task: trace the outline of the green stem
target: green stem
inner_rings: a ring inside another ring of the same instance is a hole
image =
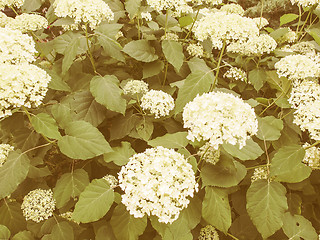
[[[141,32],[140,27],[140,21],[139,17],[137,17],[137,21],[138,33],[138,38],[140,41],[140,30]]]
[[[221,62],[224,51],[226,47],[226,40],[224,40],[222,48],[220,54],[217,66],[216,75],[213,83],[210,88],[209,92],[211,92],[214,88],[217,83],[218,76],[220,69]]]
[[[169,66],[168,61],[166,61],[165,66],[164,78],[163,81],[162,86],[164,86],[166,81],[168,69],[168,64]]]
[[[269,174],[270,176],[270,167],[269,169],[270,164],[270,160],[267,147],[266,142],[267,141],[263,140],[264,142],[264,146],[267,159],[267,167],[266,165],[267,168],[268,182],[270,181]]]
[[[165,38],[167,33],[168,17],[168,9],[166,12],[165,26]]]
[[[93,68],[94,72],[94,73],[98,74],[96,70],[96,69],[93,56],[91,52],[89,42],[88,29],[87,22],[85,25],[85,33],[87,46],[88,50],[89,58]]]
[[[299,27],[301,22],[302,13],[301,15],[301,7],[302,6],[298,5],[299,11],[299,16],[298,23],[296,31],[296,35],[297,35],[299,31]]]
[[[186,36],[185,35],[184,41],[187,39],[191,32],[194,26],[198,16],[200,9],[198,9],[194,20]]]
[[[266,164],[262,164],[264,165],[253,166],[255,167],[251,167],[245,168],[248,170],[255,169],[261,167],[267,167],[270,165]]]
[[[306,150],[315,146],[319,144],[320,142],[320,140],[317,141],[311,145],[303,148],[305,149]]]
[[[12,9],[15,14],[18,15],[19,15],[15,9],[11,6],[10,5],[10,9]]]
[[[304,22],[304,23],[300,29],[297,33],[297,39],[299,39],[299,35],[302,34],[302,30],[303,30],[308,20],[308,19],[313,11],[314,8],[312,7],[309,11],[307,16]]]
[[[234,239],[235,240],[240,240],[231,234],[227,232],[227,235]]]

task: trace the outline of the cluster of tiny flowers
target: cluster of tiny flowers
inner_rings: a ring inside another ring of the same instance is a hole
[[[24,3],[24,0],[0,0],[0,10],[3,10],[6,6],[9,7],[16,7],[20,8]]]
[[[192,56],[199,57],[203,57],[204,53],[203,46],[199,44],[189,44],[186,49],[189,55]]]
[[[303,161],[304,163],[312,168],[320,168],[320,148],[318,148],[314,146],[315,147],[307,148],[305,151],[305,155]],[[310,144],[306,143],[302,146],[305,148],[310,146]]]
[[[198,185],[196,182],[194,173],[191,166],[181,154],[176,152],[172,149],[168,149],[160,146],[159,147],[147,149],[142,153],[136,154],[131,157],[126,165],[122,167],[119,173],[119,180],[120,186],[124,193],[122,196],[122,202],[127,208],[129,212],[137,218],[142,218],[145,214],[157,216],[160,222],[167,223],[171,223],[177,219],[181,210],[187,207],[189,202],[188,196],[193,197],[194,191],[198,191]]]
[[[109,174],[103,177],[103,179],[104,179],[109,183],[110,187],[110,188],[114,189],[113,188],[117,187],[118,183],[118,179],[114,176]]]
[[[149,90],[148,87],[148,83],[145,82],[141,80],[131,80],[126,83],[126,84],[123,88],[124,94],[134,96],[142,94],[144,94]]]
[[[260,29],[268,25],[269,25],[269,23],[267,19],[263,17],[259,17],[251,19],[256,23],[259,29]]]
[[[6,26],[10,21],[14,20],[13,18],[9,17],[4,13],[1,11],[0,12],[0,27],[2,28]]]
[[[312,43],[308,42],[300,42],[298,43],[297,43],[291,46],[290,49],[295,52],[303,55],[314,55],[315,53],[315,47]]]
[[[264,167],[259,167],[255,168],[252,176],[251,177],[251,182],[252,182],[262,179],[268,179],[268,172],[267,167],[263,166]]]
[[[205,4],[209,4],[214,6],[215,5],[219,5],[223,3],[223,0],[187,0],[187,2],[192,2],[194,4],[199,5],[205,3]]]
[[[166,35],[163,35],[161,38],[161,40],[168,40],[177,41],[179,40],[179,36],[177,34],[173,33],[166,33]]]
[[[22,34],[21,31],[4,28],[0,28],[0,63],[9,63],[16,64],[28,62],[33,62],[35,59],[34,54],[36,53],[35,44],[32,38],[26,34]]]
[[[146,20],[147,21],[152,21],[152,17],[150,13],[148,12],[141,12],[141,18]]]
[[[319,0],[291,0],[292,5],[295,4],[299,5],[303,7],[311,6],[317,4],[319,4],[320,2]]]
[[[210,39],[214,48],[221,49],[225,40],[227,45],[231,42],[236,41],[243,42],[247,40],[248,38],[259,34],[259,29],[256,23],[252,19],[245,17],[232,13],[228,14],[228,13],[221,11],[209,13],[198,20],[195,24],[193,30],[195,36],[199,41],[203,41],[210,37]]]
[[[234,80],[238,80],[242,81],[247,82],[247,75],[245,71],[239,68],[235,67],[231,67],[224,75],[224,77]]]
[[[288,27],[288,32],[283,35],[278,41],[278,42],[283,43],[287,42],[288,43],[292,43],[296,41],[297,39],[297,35],[295,31],[293,31],[289,28]]]
[[[242,55],[249,56],[260,56],[266,53],[268,54],[274,50],[277,46],[277,42],[270,36],[266,34],[262,34],[262,35],[250,37],[248,41],[244,42],[236,42],[232,43],[227,47],[227,51],[230,52],[238,53]]]
[[[293,80],[302,80],[308,78],[315,78],[320,77],[320,65],[318,64],[307,56],[298,54],[299,55],[290,55],[283,58],[275,64],[275,67],[277,71],[277,73],[281,78],[283,76]]]
[[[216,149],[214,149],[207,141],[199,150],[197,154],[203,159],[207,162],[214,165],[219,161],[220,155],[220,148]]]
[[[0,167],[4,164],[9,154],[9,152],[14,150],[14,147],[8,144],[0,144]]]
[[[183,115],[184,127],[189,129],[187,138],[192,141],[196,140],[209,140],[210,145],[217,150],[219,145],[225,143],[225,142],[234,145],[238,143],[240,148],[246,145],[246,140],[248,139],[258,131],[258,123],[255,114],[254,109],[240,98],[229,93],[217,92],[210,92],[197,97],[192,101],[186,104],[183,111]]]
[[[34,65],[25,63],[25,64],[14,65],[10,64],[0,64],[0,77],[1,81],[0,98],[0,118],[6,116],[11,115],[10,109],[23,106],[30,108],[31,107],[36,107],[40,105],[48,89],[48,84],[51,79],[49,75],[42,69]]]
[[[42,221],[47,219],[53,215],[53,211],[55,210],[55,201],[53,198],[53,193],[51,189],[47,190],[39,189],[35,189],[37,190],[30,191],[23,199],[23,201],[21,207],[24,216],[26,220],[31,220],[38,223]]]
[[[192,7],[188,5],[186,0],[147,0],[147,4],[160,13],[164,10],[173,10],[176,15],[180,15],[182,13],[192,13],[193,11]]]
[[[169,115],[170,111],[174,109],[175,103],[174,105],[174,100],[171,95],[168,94],[160,90],[151,90],[142,96],[141,101],[141,105],[142,109],[146,111],[146,110],[150,111],[151,114],[155,114],[155,118],[160,118],[160,117]]]
[[[36,14],[29,14],[23,13],[23,14],[16,16],[16,17],[13,21],[9,21],[7,25],[6,23],[6,27],[13,29],[19,30],[24,33],[27,32],[32,31],[36,31],[42,29],[47,28],[48,24],[48,21],[43,16]]]
[[[303,131],[308,130],[312,139],[316,140],[320,140],[320,117],[319,119],[320,113],[320,86],[318,83],[311,80],[305,80],[300,83],[298,82],[294,84],[292,89],[290,98],[288,100],[289,102],[296,111],[294,113],[294,118],[293,123],[297,124]]]
[[[61,213],[59,216],[69,221],[71,221],[77,224],[79,224],[79,222],[77,222],[72,218],[73,212],[72,211],[68,211],[64,213]]]
[[[53,4],[56,16],[61,17],[69,17],[74,19],[75,24],[79,24],[84,23],[89,25],[91,29],[95,29],[101,22],[106,20],[111,21],[114,19],[114,15],[108,4],[101,0],[55,0]]]
[[[235,4],[233,3],[231,4],[227,4],[223,5],[220,9],[220,11],[223,11],[227,13],[233,13],[237,14],[241,16],[243,16],[245,12],[243,8],[239,4]]]
[[[203,228],[200,230],[200,234],[198,240],[219,240],[219,236],[218,233],[215,228],[211,225],[207,225],[207,226]]]

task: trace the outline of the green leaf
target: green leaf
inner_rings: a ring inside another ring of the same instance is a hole
[[[151,77],[157,75],[162,71],[164,67],[164,63],[162,61],[158,60],[156,60],[156,61],[148,63],[145,63],[143,66],[143,79]]]
[[[296,14],[288,13],[290,14],[285,14],[280,17],[280,26],[284,25],[285,24],[289,23],[295,20],[300,16]]]
[[[139,9],[141,5],[141,0],[126,0],[125,3],[125,7],[127,11],[129,14],[130,19],[133,19],[138,13]]]
[[[313,240],[317,240],[318,236],[311,222],[302,216],[300,215],[295,215],[293,216],[288,212],[284,214],[283,220],[283,224],[282,229],[289,239],[296,240],[304,239]]]
[[[148,140],[148,145],[153,146],[151,147],[162,146],[168,148],[181,148],[187,146],[188,142],[189,142],[187,138],[186,138],[188,134],[187,132],[179,132],[175,133],[171,133],[173,134],[168,133],[163,136],[159,137],[156,138],[149,141]]]
[[[12,240],[33,240],[35,239],[33,235],[30,231],[25,231],[27,230],[23,231],[22,231],[18,233],[13,236]]]
[[[86,40],[81,33],[75,33],[71,31],[69,31],[57,37],[53,40],[54,44],[54,49],[55,49],[57,53],[62,54],[64,55],[67,50],[68,52],[68,47],[71,42],[76,39],[80,39],[80,44],[77,50],[77,54],[82,54],[86,52],[87,50]]]
[[[204,93],[209,91],[210,87],[213,82],[215,77],[212,71],[211,70],[204,73],[203,71],[196,71],[189,74],[185,80],[184,85],[179,89],[178,96],[176,102],[175,113],[177,113],[181,112],[186,104],[194,99],[198,94],[200,95]]]
[[[259,68],[255,68],[257,69],[251,70],[248,74],[248,79],[252,84],[257,91],[258,91],[262,88],[263,84],[266,82],[266,75],[267,77],[265,70]]]
[[[114,201],[114,191],[110,187],[108,183],[103,179],[94,179],[85,189],[80,195],[79,200],[76,204],[72,217],[75,221],[83,223],[87,223],[96,221],[102,218],[109,210],[111,206]]]
[[[22,154],[20,150],[16,150],[9,153],[8,157],[6,161],[2,167],[0,167],[0,199],[1,199],[9,195],[14,192],[19,184],[23,181],[24,181],[27,176],[29,170],[30,164],[29,158],[28,158],[26,154]]]
[[[258,128],[257,137],[262,140],[271,141],[278,140],[281,135],[281,131],[283,128],[283,121],[272,116],[266,116],[268,117],[258,118]]]
[[[147,226],[147,217],[145,216],[141,218],[136,218],[129,214],[129,212],[128,212],[123,204],[119,204],[114,210],[110,221],[114,233],[117,238],[117,239],[126,240],[131,240],[138,239],[138,235],[139,237],[144,231]]]
[[[51,80],[48,85],[49,88],[55,90],[62,91],[71,92],[71,88],[70,87],[66,82],[62,80],[61,76],[57,72],[53,70],[45,69],[47,73],[51,76]]]
[[[281,184],[277,182],[269,182],[266,180],[257,180],[251,184],[247,192],[247,206],[246,204],[247,211],[253,223],[261,234],[264,239],[272,235],[278,230],[282,227],[283,223],[282,219],[284,212],[288,209],[287,200],[285,195],[286,191],[285,187]]]
[[[279,77],[276,71],[275,70],[273,71],[267,71],[267,76],[266,81],[269,83],[270,87],[279,91],[285,96],[287,94],[291,87],[291,81],[287,79],[289,78],[283,77]]]
[[[27,223],[25,219],[22,214],[21,206],[22,205],[16,202],[7,202],[7,204],[3,204],[0,208],[0,224],[7,226],[10,230],[12,234],[14,234],[18,232],[26,229],[26,225]]]
[[[206,222],[211,225],[223,232],[227,233],[231,225],[231,209],[229,204],[228,195],[224,190],[217,188],[207,186],[205,189],[205,195],[202,206],[202,216]]]
[[[31,118],[31,123],[34,128],[38,133],[42,134],[48,138],[57,139],[61,138],[61,135],[58,129],[58,126],[56,122],[49,114],[45,113],[40,113],[36,115],[33,115]]]
[[[76,39],[72,39],[72,40],[68,45],[67,47],[68,51],[65,51],[64,56],[62,63],[62,75],[66,75],[64,74],[68,71],[72,64],[77,54],[79,46],[80,46],[80,38],[74,38]]]
[[[184,17],[180,17],[179,20],[180,27],[184,27],[189,25],[193,23],[193,18],[190,16],[182,16]]]
[[[104,106],[109,110],[121,113],[124,115],[126,108],[126,100],[121,96],[123,92],[119,87],[119,81],[116,76],[112,75],[106,75],[103,77],[97,76],[92,78],[91,82],[90,83],[90,90],[96,101]]]
[[[59,222],[55,225],[54,226],[51,233],[51,237],[52,239],[67,240],[74,239],[74,235],[72,226],[67,222],[65,221],[61,222]]]
[[[117,139],[120,139],[128,135],[133,130],[136,125],[136,123],[140,120],[139,116],[136,115],[131,112],[125,114],[125,116],[121,116],[112,120],[111,122],[110,137],[110,141]]]
[[[145,141],[147,141],[150,139],[154,129],[153,122],[148,118],[141,118],[140,121],[137,122],[135,127],[135,131],[131,131],[130,135],[128,136],[141,139]]]
[[[311,168],[302,163],[302,161],[305,155],[305,149],[299,145],[290,145],[280,148],[277,152],[272,159],[271,164],[270,172],[271,176],[276,176],[276,180],[279,181],[287,182],[291,183],[300,182],[305,179],[309,177],[311,173]]]
[[[12,133],[13,135],[14,142],[16,143],[17,147],[23,151],[30,149],[36,146],[40,138],[40,136],[36,131],[32,129],[32,131],[28,128],[20,128],[18,129]]]
[[[0,225],[0,239],[4,240],[9,239],[11,234],[9,229],[5,226],[4,225]]]
[[[146,62],[151,62],[158,59],[158,57],[155,53],[155,49],[154,48],[150,46],[147,40],[135,40],[137,41],[132,41],[128,43],[124,46],[123,51],[131,57],[139,61]]]
[[[223,149],[227,152],[234,157],[236,157],[241,160],[243,161],[250,160],[254,160],[261,156],[264,152],[256,142],[255,143],[252,139],[248,139],[250,140],[247,140],[246,145],[241,149],[239,149],[239,145],[226,144],[226,143],[222,145]]]
[[[163,41],[162,42],[162,50],[165,56],[169,63],[173,65],[177,71],[180,71],[180,69],[182,65],[184,60],[184,56],[182,46],[180,43],[172,40],[165,40]]]
[[[308,30],[307,28],[306,32],[308,33],[312,36],[317,43],[318,44],[320,45],[320,29],[318,28],[312,28]]]
[[[41,7],[42,3],[42,1],[40,0],[25,0],[23,3],[22,9],[24,13],[27,12],[27,13],[32,12],[37,10]]]
[[[62,128],[66,128],[65,127],[68,123],[72,121],[71,111],[70,107],[65,104],[63,104],[59,103],[61,104],[56,104],[52,106],[51,110],[51,114],[52,114],[54,118],[57,122]]]
[[[89,177],[86,171],[82,169],[76,169],[76,170],[70,173],[66,173],[64,174],[59,178],[53,191],[53,196],[56,201],[56,207],[59,209],[65,205],[70,199],[71,197],[74,198],[80,195],[80,194],[90,182]]]
[[[112,151],[111,147],[99,130],[93,126],[89,123],[84,121],[75,121],[66,125],[65,131],[67,135],[64,136],[58,140],[58,145],[62,153],[71,158],[76,159],[80,159],[84,160]]]
[[[113,147],[113,152],[111,152],[104,154],[104,161],[107,162],[114,162],[116,165],[121,166],[125,165],[129,160],[129,159],[135,152],[130,143],[128,142],[121,142],[121,147]]]

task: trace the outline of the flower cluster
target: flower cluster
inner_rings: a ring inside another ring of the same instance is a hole
[[[36,31],[42,29],[47,28],[48,24],[48,22],[45,18],[40,15],[36,14],[29,14],[23,13],[23,14],[16,16],[17,17],[13,20],[8,22],[8,24],[6,24],[6,27],[9,28],[19,30],[24,33],[27,32],[32,31]]]
[[[182,13],[192,13],[193,11],[192,7],[188,5],[186,0],[147,0],[147,4],[160,13],[161,12],[164,10],[170,10],[174,11],[176,15],[180,15]]]
[[[1,81],[0,96],[0,118],[6,116],[11,115],[11,109],[14,108],[24,106],[28,108],[32,107],[36,107],[40,105],[48,89],[48,84],[51,79],[49,75],[45,71],[38,67],[34,65],[25,63],[25,64],[14,65],[10,64],[0,64],[0,77]]]
[[[181,210],[187,207],[189,202],[188,196],[193,197],[194,192],[198,187],[192,167],[181,154],[176,152],[172,149],[168,149],[160,146],[155,148],[146,149],[145,152],[133,155],[119,173],[119,180],[120,186],[124,193],[122,196],[122,202],[131,214],[138,218],[143,217],[146,213],[148,216],[153,215],[158,217],[160,222],[167,223],[171,223],[177,219]]]
[[[141,18],[146,20],[148,23],[148,21],[152,21],[152,17],[150,13],[148,12],[141,12]]]
[[[35,189],[37,190],[30,191],[23,199],[23,201],[21,207],[24,216],[26,220],[31,220],[38,223],[49,218],[49,217],[53,215],[53,211],[55,210],[55,201],[53,198],[53,193],[51,189],[47,190],[39,189]]]
[[[234,80],[238,80],[242,81],[247,82],[247,75],[245,71],[239,68],[235,67],[231,67],[224,75],[224,77]]]
[[[8,144],[0,144],[0,167],[4,164],[9,154],[9,152],[14,150],[14,147]]]
[[[123,88],[124,94],[134,96],[142,94],[145,94],[148,90],[148,83],[145,82],[141,80],[129,80]]]
[[[213,5],[213,6],[222,4],[223,2],[223,0],[187,0],[188,2],[192,2],[194,4],[199,5],[204,3]]]
[[[288,32],[283,35],[278,41],[278,42],[283,43],[287,42],[288,43],[292,43],[296,41],[298,36],[297,35],[295,31],[293,31],[289,28],[287,28],[288,30]]]
[[[202,159],[207,162],[214,165],[219,161],[220,155],[220,148],[216,149],[214,149],[207,141],[199,150],[197,154],[201,156]]]
[[[190,56],[199,57],[199,58],[203,57],[204,53],[203,46],[199,44],[189,44],[186,49],[188,53]]]
[[[255,168],[252,176],[251,177],[251,182],[252,182],[262,179],[268,179],[268,172],[267,167],[263,166],[264,167],[259,167]]]
[[[248,38],[259,34],[259,29],[257,26],[256,22],[249,18],[240,16],[240,15],[232,13],[229,14],[223,11],[209,13],[198,20],[195,24],[193,30],[195,36],[199,41],[203,41],[209,38],[212,42],[213,48],[221,49],[225,40],[227,45],[231,42],[236,41],[243,42],[247,40]]]
[[[238,4],[230,3],[232,4],[227,4],[223,5],[220,9],[220,11],[223,11],[227,13],[233,13],[237,14],[241,16],[243,16],[245,12],[243,8]]]
[[[161,38],[161,40],[168,40],[177,41],[179,40],[179,36],[177,34],[173,33],[166,33],[166,35],[163,35]]]
[[[246,140],[250,138],[250,136],[256,134],[258,130],[258,123],[255,114],[254,109],[240,98],[229,93],[217,92],[210,92],[197,97],[192,101],[186,104],[183,111],[183,115],[184,127],[189,129],[187,138],[192,141],[196,140],[209,140],[210,145],[216,149],[218,149],[219,145],[225,143],[229,143],[233,145],[239,143],[240,148],[246,145]]]
[[[34,54],[36,53],[35,44],[32,38],[26,34],[22,34],[21,31],[4,28],[0,28],[0,63],[11,63],[16,64],[28,62],[33,62],[35,59]]]
[[[301,6],[304,7],[311,6],[317,4],[319,4],[320,2],[319,0],[290,0],[292,4],[296,4]]]
[[[215,228],[211,225],[207,225],[207,226],[203,228],[200,230],[200,234],[198,240],[219,240],[219,236],[218,233]]]
[[[110,8],[107,3],[102,0],[55,0],[53,4],[55,14],[59,17],[68,17],[73,18],[76,24],[89,24],[90,29],[95,29],[101,22],[106,20],[111,21],[114,19],[114,14]]]
[[[117,187],[118,183],[118,179],[114,176],[109,174],[103,177],[103,179],[104,179],[109,183],[110,187],[110,188],[114,188]]]
[[[69,221],[73,222],[77,224],[78,224],[80,223],[76,221],[72,218],[73,212],[71,211],[66,211],[68,212],[61,213],[59,216]]]
[[[141,101],[141,105],[142,109],[146,111],[150,111],[151,114],[155,114],[155,118],[160,118],[160,117],[169,115],[170,111],[174,109],[175,103],[174,105],[174,100],[171,95],[168,94],[160,90],[150,90],[142,96]]]
[[[307,148],[305,151],[306,152],[304,157],[303,162],[312,168],[319,168],[320,166],[320,148],[314,146],[314,147]],[[305,148],[310,146],[310,144],[306,143],[302,146],[305,147]]]
[[[268,25],[269,25],[269,23],[267,19],[263,17],[259,17],[251,19],[256,23],[259,29],[260,29]]]
[[[0,10],[3,10],[6,6],[9,7],[16,7],[20,8],[24,3],[24,0],[0,0]]]

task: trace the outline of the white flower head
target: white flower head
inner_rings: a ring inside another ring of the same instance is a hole
[[[257,25],[259,29],[261,29],[266,26],[270,24],[269,23],[267,19],[263,17],[256,17],[258,18],[253,18],[253,20]]]
[[[219,236],[217,230],[211,225],[207,225],[206,227],[202,228],[201,227],[200,234],[198,240],[219,240]]]
[[[171,10],[173,11],[175,15],[179,15],[182,13],[192,13],[193,11],[192,7],[188,5],[186,0],[147,0],[147,4],[160,13],[164,10]]]
[[[0,28],[0,63],[9,63],[16,64],[29,62],[30,63],[36,60],[34,55],[36,54],[35,44],[32,38],[26,34],[22,34],[21,31],[4,28]]]
[[[204,53],[204,51],[203,46],[198,43],[199,44],[192,44],[192,43],[188,45],[186,51],[187,49],[187,51],[190,56],[199,57],[199,58],[203,57]]]
[[[290,0],[292,5],[296,4],[301,6],[304,7],[311,6],[317,4],[319,4],[320,2],[319,0]]]
[[[152,21],[152,17],[150,13],[151,12],[141,12],[141,18],[146,20],[148,23],[148,21]]]
[[[35,31],[46,28],[48,27],[48,23],[47,19],[40,15],[36,14],[31,14],[23,13],[23,14],[16,16],[16,17],[13,21],[9,21],[6,25],[7,28],[19,30],[24,33],[27,32],[31,31]]]
[[[304,157],[303,162],[304,163],[312,168],[319,168],[320,166],[320,148],[314,146],[307,149],[304,151],[306,152]],[[302,146],[305,147],[309,147],[310,145],[311,144],[306,143]]]
[[[232,3],[231,4],[227,4],[223,5],[220,9],[220,11],[223,11],[227,13],[232,13],[237,14],[241,16],[243,16],[245,12],[241,5]]]
[[[155,114],[155,118],[158,118],[163,117],[169,115],[170,111],[174,109],[174,100],[171,95],[168,94],[160,90],[150,90],[142,96],[141,101],[141,105],[142,109],[146,111],[150,111],[151,114]]]
[[[24,216],[26,220],[31,220],[38,223],[42,221],[47,219],[53,215],[53,211],[55,210],[55,201],[53,198],[53,193],[51,189],[47,190],[39,189],[35,189],[37,190],[30,191],[23,199],[23,201],[21,207]]]
[[[160,222],[167,223],[171,223],[177,219],[182,209],[186,208],[190,202],[188,197],[193,197],[194,191],[197,191],[198,187],[192,167],[183,156],[172,149],[168,149],[160,146],[159,147],[147,149],[142,153],[136,154],[131,157],[126,165],[122,167],[118,177],[121,189],[125,192],[122,196],[122,202],[127,208],[129,212],[137,218],[142,218],[145,214],[157,216]]]
[[[220,148],[216,149],[214,149],[207,141],[199,150],[197,154],[207,162],[214,165],[219,161],[220,155]]]
[[[168,40],[177,41],[179,40],[179,36],[175,33],[166,33],[166,35],[163,35],[161,38],[161,40]]]
[[[288,32],[283,35],[278,41],[278,42],[283,43],[292,43],[296,41],[298,36],[297,35],[295,31],[292,31],[288,26],[287,30],[288,28]]]
[[[213,6],[222,4],[223,2],[223,0],[187,0],[187,2],[192,2],[193,4],[200,5],[206,3],[204,4],[209,4]]]
[[[239,68],[235,67],[231,67],[223,76],[230,79],[234,80],[238,80],[242,81],[247,82],[247,75],[245,71]]]
[[[118,183],[118,180],[115,176],[108,174],[102,178],[104,179],[109,183],[110,187],[110,188],[114,188],[117,187]]]
[[[251,182],[252,182],[262,179],[268,179],[268,174],[267,167],[263,166],[262,167],[258,167],[254,169],[253,175],[251,177]]]
[[[142,94],[144,94],[149,90],[148,87],[148,83],[145,82],[141,80],[129,80],[123,88],[124,94],[134,96]]]
[[[15,7],[19,8],[24,4],[24,0],[0,0],[0,10],[3,10],[6,6],[9,7]]]
[[[78,224],[80,223],[76,221],[72,218],[73,212],[71,211],[66,211],[68,212],[61,213],[59,216],[69,221],[71,221],[77,224]]]
[[[9,154],[9,152],[14,150],[14,147],[8,144],[0,144],[0,167],[5,163]]]
[[[196,140],[209,140],[209,143],[213,148],[218,149],[219,145],[225,143],[229,143],[233,145],[239,143],[239,147],[241,148],[246,145],[246,140],[250,138],[250,136],[256,134],[258,130],[258,122],[255,115],[254,109],[240,98],[229,93],[217,92],[210,92],[197,97],[190,102],[184,107],[183,114],[184,127],[189,129],[187,138],[192,141]]]

